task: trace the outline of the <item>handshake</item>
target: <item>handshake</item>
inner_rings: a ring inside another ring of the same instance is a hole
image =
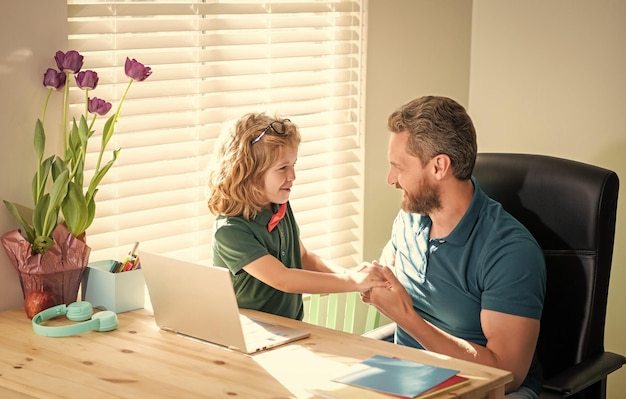
[[[377,261],[373,261],[372,263],[365,262],[353,268],[346,270],[346,273],[350,275],[350,277],[356,281],[358,287],[358,291],[362,293],[367,292],[373,288],[379,287],[390,288],[389,274],[393,275],[391,268],[384,266]]]

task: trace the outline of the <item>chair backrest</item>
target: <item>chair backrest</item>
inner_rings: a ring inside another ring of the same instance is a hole
[[[618,176],[610,170],[574,161],[539,155],[492,153],[479,153],[474,172],[480,187],[530,230],[543,250],[547,267],[547,288],[538,347],[538,354],[544,370],[544,377],[548,378],[572,365],[604,351],[605,320],[609,280],[612,260],[619,184]]]

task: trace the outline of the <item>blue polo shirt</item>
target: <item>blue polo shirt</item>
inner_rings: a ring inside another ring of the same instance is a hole
[[[269,254],[277,258],[285,267],[302,269],[302,261],[299,243],[299,229],[289,203],[284,217],[272,232],[268,232],[267,225],[273,213],[269,210],[263,210],[252,220],[248,221],[240,216],[227,217],[218,215],[215,222],[213,245],[213,262],[215,266],[227,267],[231,272],[231,277],[239,307],[261,311],[299,320],[304,316],[302,295],[297,293],[287,293],[276,289],[249,275],[243,268],[251,262]]]
[[[393,223],[392,243],[395,254],[395,267],[397,277],[412,297],[415,311],[433,325],[454,336],[485,346],[487,342],[480,323],[480,311],[484,309],[536,319],[540,319],[543,307],[546,283],[545,263],[542,251],[536,241],[526,228],[502,208],[501,204],[490,198],[481,190],[476,180],[472,178],[475,190],[470,206],[459,223],[447,237],[429,239],[431,220],[428,216],[400,211]],[[541,372],[535,360],[524,384],[538,392],[541,386]],[[395,336],[396,343],[414,347],[423,348],[421,344],[399,327]]]

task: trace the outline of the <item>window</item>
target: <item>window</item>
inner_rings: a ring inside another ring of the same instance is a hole
[[[85,68],[98,71],[101,83],[93,94],[112,102],[115,107],[128,81],[122,68],[126,57],[134,58],[151,67],[154,73],[144,82],[133,84],[125,102],[110,148],[122,148],[116,163],[103,182],[97,195],[96,219],[87,233],[93,260],[124,256],[137,240],[143,249],[199,260],[210,260],[213,219],[205,204],[207,161],[223,122],[250,112],[264,112],[289,118],[300,127],[303,139],[296,168],[297,176],[291,200],[305,245],[323,257],[349,267],[362,259],[362,158],[361,141],[364,77],[364,0],[272,1],[235,0],[193,1],[176,0],[126,1],[68,0],[69,49],[75,49],[85,56]],[[95,153],[87,160],[95,165]],[[78,92],[75,106],[82,102]]]

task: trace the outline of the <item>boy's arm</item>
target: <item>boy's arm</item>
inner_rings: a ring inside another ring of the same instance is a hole
[[[347,270],[345,268],[327,261],[322,260],[318,255],[313,252],[307,250],[303,244],[300,240],[300,247],[302,262],[302,268],[305,270],[321,272],[328,273],[343,273]]]
[[[248,273],[259,280],[281,291],[293,293],[328,293],[358,291],[363,291],[376,286],[384,286],[384,281],[381,269],[371,266],[362,272],[354,273],[334,273],[288,268],[271,255],[265,255],[246,265],[243,269]]]

